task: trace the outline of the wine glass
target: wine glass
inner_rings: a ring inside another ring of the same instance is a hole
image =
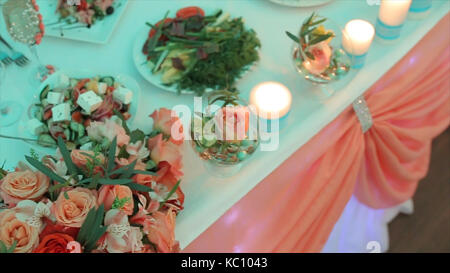
[[[4,96],[2,96],[4,93],[4,82],[5,78],[6,70],[5,66],[0,61],[0,128],[3,127],[9,126],[13,124],[18,121],[22,113],[22,106],[16,102],[12,101],[7,101],[3,100]]]
[[[3,5],[2,9],[7,31],[14,40],[28,46],[37,63],[36,67],[32,69],[32,73],[29,78],[30,83],[34,86],[41,82],[44,77],[49,73],[47,67],[42,64],[36,49],[36,45],[39,44],[42,38],[44,30],[44,26],[42,22],[42,17],[38,11],[39,9],[35,2],[31,0],[7,0]]]

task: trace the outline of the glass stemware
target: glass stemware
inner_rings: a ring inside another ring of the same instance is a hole
[[[5,78],[6,70],[5,66],[0,62],[0,128],[3,127],[9,126],[13,124],[18,121],[22,113],[22,106],[16,102],[12,101],[4,101],[4,82]]]
[[[12,38],[16,41],[24,44],[28,46],[37,63],[36,67],[32,69],[32,74],[29,78],[30,83],[33,85],[37,85],[48,73],[48,69],[41,62],[35,46],[39,44],[42,38],[44,30],[44,26],[42,22],[42,17],[38,11],[39,9],[34,0],[8,0],[3,5],[3,14],[7,30]]]

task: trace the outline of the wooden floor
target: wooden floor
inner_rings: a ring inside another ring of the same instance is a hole
[[[434,140],[431,160],[429,172],[426,178],[421,181],[414,198],[414,214],[409,216],[401,214],[389,224],[390,248],[389,252],[450,252],[450,130],[448,130]]]

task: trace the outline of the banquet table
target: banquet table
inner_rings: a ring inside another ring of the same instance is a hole
[[[110,40],[105,46],[57,38],[45,37],[38,49],[43,62],[54,65],[64,71],[90,71],[103,74],[126,74],[134,78],[142,88],[137,114],[130,127],[143,129],[148,133],[152,124],[149,114],[159,107],[171,108],[177,105],[186,105],[192,109],[194,100],[192,95],[177,95],[157,88],[140,76],[133,63],[132,50],[137,33],[141,30],[146,21],[155,22],[161,18],[166,10],[173,10],[188,5],[199,5],[210,11],[220,7],[235,16],[243,16],[247,24],[256,31],[262,43],[259,63],[236,84],[243,97],[248,99],[251,88],[262,81],[279,81],[292,91],[293,99],[291,111],[280,132],[278,148],[273,151],[258,151],[237,174],[229,178],[216,178],[206,171],[201,161],[188,144],[184,145],[183,171],[184,175],[181,185],[186,197],[183,211],[177,216],[176,237],[182,249],[187,252],[218,251],[274,251],[245,245],[220,245],[220,240],[215,241],[214,237],[234,238],[251,233],[251,228],[239,234],[227,234],[227,225],[237,225],[237,221],[245,221],[245,215],[239,215],[240,209],[233,209],[236,204],[245,201],[249,194],[257,190],[260,183],[272,174],[306,144],[350,106],[354,100],[363,94],[398,62],[443,18],[448,14],[450,3],[446,0],[435,0],[429,16],[421,20],[406,20],[400,39],[390,43],[375,40],[370,50],[364,68],[354,72],[347,84],[330,96],[319,93],[296,72],[291,59],[292,42],[285,34],[285,30],[296,31],[305,17],[316,11],[342,25],[354,18],[366,19],[375,25],[378,7],[364,0],[337,0],[326,5],[310,8],[290,8],[259,0],[148,1],[136,0],[130,2]],[[366,251],[367,240],[382,241],[381,251],[387,250],[386,223],[399,212],[412,212],[411,201],[390,208],[371,209],[353,197],[347,199],[347,207],[335,212],[331,217],[336,224],[327,242],[316,243],[324,247],[313,251],[339,252],[344,251]],[[24,79],[30,70],[13,66],[8,68],[6,83],[2,86],[1,99],[19,100],[25,110],[38,93]],[[0,161],[6,160],[6,168],[13,168],[33,146],[17,141],[0,139]],[[22,136],[27,118],[25,111],[17,126],[0,128],[0,134]],[[301,154],[300,165],[314,159],[314,147]],[[278,183],[281,188],[284,182],[273,179],[271,183]],[[0,32],[5,37],[6,30],[2,24]],[[255,229],[266,223],[254,224]],[[346,188],[349,196],[354,191]],[[273,203],[275,207],[277,200],[266,200]],[[222,226],[211,230],[215,224]],[[252,206],[252,202],[246,202],[246,206]],[[18,49],[27,50],[18,44]],[[309,183],[301,180],[294,183]]]

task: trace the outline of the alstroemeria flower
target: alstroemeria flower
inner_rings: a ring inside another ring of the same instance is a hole
[[[126,145],[130,142],[130,137],[126,133],[125,129],[113,120],[108,119],[103,122],[99,122],[95,121],[91,123],[87,130],[89,137],[99,142],[103,141],[103,138],[107,138],[111,143],[117,136],[117,145],[120,146]]]
[[[104,248],[110,253],[115,253],[140,252],[143,247],[142,239],[143,235],[139,227],[134,227],[130,226],[127,215],[123,211],[116,209],[112,209],[107,212],[105,216],[104,223],[107,228],[106,235],[101,245],[100,249]]]
[[[150,242],[156,245],[158,252],[168,253],[171,252],[179,252],[179,243],[175,239],[175,219],[176,215],[175,211],[171,208],[164,212],[160,211],[155,212],[144,222],[143,229],[144,232],[147,236]]]
[[[169,163],[173,172],[177,177],[180,177],[184,174],[181,172],[182,164],[182,155],[179,146],[170,141],[164,141],[162,136],[164,135],[160,134],[148,140],[148,147],[151,151],[150,157],[154,162],[158,164],[161,162],[165,161]]]
[[[148,157],[150,153],[148,149],[143,145],[143,141],[138,141],[135,143],[131,143],[127,145],[126,150],[129,155],[134,156],[138,159],[144,159]]]
[[[29,200],[25,200],[18,203],[16,207],[18,208],[18,212],[16,214],[16,218],[21,221],[26,223],[31,226],[36,228],[41,231],[43,227],[43,218],[51,218],[51,206],[54,204],[50,201],[45,202],[47,203],[41,202],[37,203],[33,201]]]

